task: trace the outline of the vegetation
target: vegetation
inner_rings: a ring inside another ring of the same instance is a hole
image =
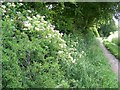
[[[117,31],[117,26],[115,24],[114,20],[111,20],[107,25],[105,24],[101,26],[98,30],[99,33],[101,37],[108,37],[109,36],[111,32],[113,32]]]
[[[102,51],[99,47],[99,43],[96,41],[94,33],[91,31],[95,23],[98,24],[97,22],[102,22],[106,19],[101,19],[104,15],[104,11],[106,16],[112,15],[113,11],[111,7],[117,4],[115,3],[107,3],[106,7],[103,7],[103,4],[99,3],[95,4],[91,3],[50,3],[19,3],[4,3],[0,8],[2,12],[2,21],[1,19],[2,25],[2,84],[3,88],[96,88],[94,87],[103,88],[118,88],[117,81],[117,77],[112,71]],[[95,9],[94,12],[93,14],[92,9]],[[98,7],[99,11],[96,10]]]
[[[119,60],[120,58],[120,54],[119,56],[120,50],[120,41],[118,39],[118,31],[115,32],[110,35],[109,36],[108,38],[104,40],[104,45],[109,49],[111,53],[117,57]]]
[[[101,24],[105,24],[106,23],[110,20],[111,20],[113,13],[116,13],[117,9],[118,9],[117,6],[119,4],[115,3],[101,3],[99,2],[95,3],[89,2],[91,3],[84,2],[78,3],[80,2],[66,2],[68,3],[62,2],[55,2],[51,3],[50,2],[46,3],[28,3],[29,8],[35,8],[35,11],[40,12],[40,14],[45,15],[51,22],[53,24],[57,27],[55,28],[59,30],[62,32],[68,33],[70,32],[74,32],[75,30],[79,30],[84,33],[88,33],[86,32],[91,28],[96,28],[100,27]]]
[[[116,44],[108,42],[104,42],[105,46],[109,49],[111,53],[117,57],[119,60],[120,58],[120,54],[119,56],[120,50],[119,52],[120,48],[120,46],[119,48]]]

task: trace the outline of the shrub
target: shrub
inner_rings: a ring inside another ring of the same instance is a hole
[[[4,17],[2,21],[2,27],[3,25],[2,31],[3,35],[2,40],[3,42],[2,47],[3,54],[2,58],[3,68],[3,74],[2,72],[3,78],[3,87],[10,87],[14,88],[23,87],[21,88],[30,87],[58,87],[60,84],[60,87],[67,87],[69,86],[64,76],[65,74],[66,67],[70,64],[73,59],[69,52],[69,47],[68,49],[66,43],[62,38],[62,33],[59,33],[59,31],[53,29],[55,27],[48,22],[44,20],[44,16],[41,16],[37,14],[36,16],[30,16],[26,13],[22,13],[22,12],[26,12],[29,10],[25,10],[21,12],[20,11],[15,17],[11,17],[17,13],[17,8],[16,11],[12,13],[12,3],[7,4],[11,6],[11,10],[5,17],[3,12]],[[15,21],[18,16],[19,16],[19,20]],[[18,23],[20,24],[18,27]],[[66,82],[65,84],[63,83]]]

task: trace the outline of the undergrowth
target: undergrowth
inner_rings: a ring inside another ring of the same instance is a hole
[[[78,88],[85,87],[93,87],[91,88],[100,87],[108,88],[111,87],[113,88],[117,87],[116,75],[112,72],[110,65],[109,65],[107,60],[99,46],[99,44],[96,40],[94,36],[90,33],[89,32],[86,36],[81,34],[75,33],[68,36],[65,36],[65,40],[67,41],[67,45],[70,47],[72,47],[73,45],[73,42],[77,42],[76,46],[74,46],[77,50],[75,54],[74,52],[73,54],[75,61],[71,66],[70,69],[68,78],[74,80],[74,83],[72,85],[75,87],[80,87]]]
[[[117,78],[110,68],[106,59],[102,51],[99,47],[98,43],[95,39],[92,33],[88,33],[85,35],[79,32],[75,32],[71,34],[60,33],[58,30],[55,30],[55,27],[49,23],[50,22],[44,20],[45,17],[35,13],[34,10],[32,11],[24,9],[19,9],[24,5],[21,3],[17,3],[16,5],[13,3],[7,3],[6,6],[2,5],[1,9],[3,13],[3,17],[1,21],[2,23],[2,67],[2,83],[3,88],[97,88],[117,88]]]

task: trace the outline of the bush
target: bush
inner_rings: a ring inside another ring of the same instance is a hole
[[[3,66],[3,74],[2,72],[3,78],[3,88],[8,87],[16,88],[21,87],[23,88],[28,87],[33,87],[31,88],[38,87],[58,87],[60,84],[60,87],[67,87],[69,86],[64,76],[65,74],[65,68],[70,64],[73,59],[69,52],[69,47],[68,49],[66,43],[62,38],[62,33],[58,33],[60,32],[56,30],[54,30],[54,26],[53,26],[48,22],[44,20],[44,16],[37,15],[32,17],[27,14],[20,12],[14,17],[10,16],[11,14],[14,15],[17,11],[13,13],[12,12],[12,8],[10,12],[7,16],[2,15],[4,16],[2,23],[3,29],[2,27],[3,39],[2,37],[3,45],[2,43],[3,50],[2,48],[3,54],[2,60]],[[20,21],[15,22],[16,17],[17,17],[19,16]],[[16,25],[20,22],[20,26]],[[22,11],[27,13],[27,10]],[[9,3],[10,6],[13,3]],[[62,83],[65,82],[67,83]]]
[[[115,21],[113,19],[109,21],[109,23],[101,25],[101,26],[98,30],[99,33],[101,37],[108,37],[112,31],[113,32],[114,32],[118,30],[116,24],[115,26]]]

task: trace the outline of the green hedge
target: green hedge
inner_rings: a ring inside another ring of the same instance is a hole
[[[1,8],[3,12],[3,17],[1,21],[2,23],[2,66],[3,64],[2,71],[2,84],[3,88],[36,88],[34,87],[39,88],[43,87],[44,88],[64,87],[69,87],[68,81],[65,79],[66,70],[69,64],[72,63],[73,58],[70,53],[72,48],[67,47],[66,42],[63,38],[62,40],[63,34],[53,28],[56,28],[48,22],[44,20],[45,16],[40,16],[39,14],[30,16],[33,11],[23,9],[23,11],[19,11],[18,7],[22,5],[23,7],[23,4],[19,3],[16,4],[12,3],[7,3],[5,7],[3,4]]]
[[[2,23],[2,84],[3,88],[69,88],[73,87],[78,88],[93,88],[98,87],[107,88],[111,87],[113,88],[117,87],[117,81],[115,75],[110,68],[108,64],[107,60],[103,54],[101,49],[100,49],[98,44],[92,36],[91,34],[87,34],[86,36],[83,35],[78,33],[74,33],[67,35],[63,34],[53,28],[56,28],[48,22],[44,20],[45,17],[38,14],[32,10],[23,9],[25,8],[23,4],[24,3],[5,3],[7,4],[1,6],[1,9],[3,13],[3,17],[1,21]]]

